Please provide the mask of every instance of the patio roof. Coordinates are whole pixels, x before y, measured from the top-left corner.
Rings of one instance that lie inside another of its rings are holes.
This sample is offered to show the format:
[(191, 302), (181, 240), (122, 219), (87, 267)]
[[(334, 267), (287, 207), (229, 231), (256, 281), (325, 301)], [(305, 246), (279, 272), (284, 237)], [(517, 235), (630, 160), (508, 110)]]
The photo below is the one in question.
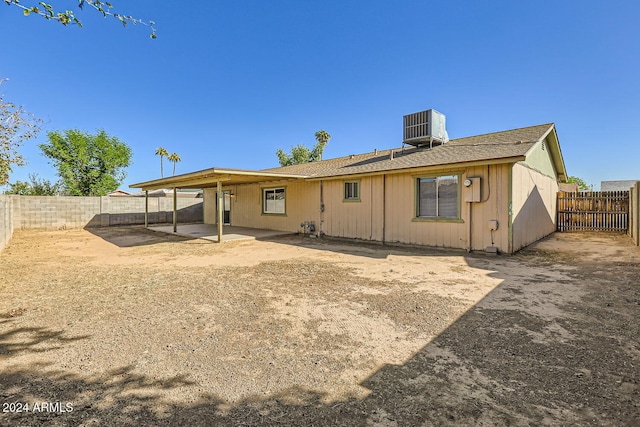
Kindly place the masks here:
[(271, 171), (267, 172), (251, 170), (234, 169), (226, 168), (211, 168), (203, 170), (139, 183), (130, 185), (130, 188), (139, 188), (143, 190), (152, 190), (166, 188), (208, 188), (217, 186), (218, 182), (222, 182), (226, 185), (231, 184), (241, 184), (271, 181), (286, 179), (305, 179), (305, 175), (278, 172)]
[[(130, 185), (131, 188), (139, 188), (145, 191), (145, 226), (148, 227), (148, 201), (149, 195), (147, 191), (166, 188), (173, 188), (173, 232), (177, 234), (177, 188), (207, 188), (216, 187), (218, 200), (217, 218), (222, 218), (223, 214), (223, 199), (222, 184), (239, 184), (261, 182), (286, 179), (304, 179), (304, 175), (293, 174), (274, 172), (264, 172), (247, 170), (223, 168), (212, 168), (199, 171)], [(217, 243), (223, 242), (223, 221), (217, 220)]]

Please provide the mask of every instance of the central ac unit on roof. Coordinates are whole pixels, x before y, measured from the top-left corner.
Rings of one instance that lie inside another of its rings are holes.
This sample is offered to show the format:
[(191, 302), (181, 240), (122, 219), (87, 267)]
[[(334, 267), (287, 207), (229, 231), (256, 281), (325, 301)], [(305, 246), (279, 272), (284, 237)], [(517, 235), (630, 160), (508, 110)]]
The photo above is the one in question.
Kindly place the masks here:
[(448, 141), (448, 137), (446, 129), (446, 116), (433, 109), (424, 111), (403, 116), (403, 144), (407, 144), (419, 147), (426, 146), (430, 146), (443, 144)]

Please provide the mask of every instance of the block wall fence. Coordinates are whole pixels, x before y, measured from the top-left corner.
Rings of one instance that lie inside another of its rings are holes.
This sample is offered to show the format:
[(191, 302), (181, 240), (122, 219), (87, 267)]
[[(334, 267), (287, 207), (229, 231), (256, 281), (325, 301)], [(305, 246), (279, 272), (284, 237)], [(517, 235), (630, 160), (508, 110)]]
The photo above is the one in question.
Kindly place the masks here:
[[(7, 245), (15, 229), (35, 229), (54, 230), (59, 229), (144, 224), (145, 210), (145, 197), (108, 197), (35, 196), (0, 195), (0, 252)], [(179, 223), (196, 223), (203, 221), (203, 198), (177, 198), (177, 219)], [(150, 224), (173, 222), (173, 198), (151, 197), (148, 200), (148, 220)]]
[(633, 241), (636, 245), (640, 246), (640, 181), (637, 181), (634, 186), (630, 190), (629, 227), (629, 233)]
[(12, 207), (12, 203), (11, 196), (0, 195), (0, 253), (11, 239), (13, 232)]

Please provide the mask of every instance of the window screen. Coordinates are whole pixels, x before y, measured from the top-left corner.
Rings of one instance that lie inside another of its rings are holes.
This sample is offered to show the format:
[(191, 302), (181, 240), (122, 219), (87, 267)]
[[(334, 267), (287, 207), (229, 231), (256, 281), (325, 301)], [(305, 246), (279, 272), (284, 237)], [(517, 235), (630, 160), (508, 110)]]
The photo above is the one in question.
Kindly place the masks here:
[(263, 189), (263, 213), (268, 213), (285, 214), (285, 188), (275, 188), (273, 189)]
[(458, 205), (458, 193), (459, 189), (458, 182), (458, 175), (447, 176), (424, 178), (418, 178), (418, 190), (417, 217), (432, 217), (455, 218), (459, 218)]
[(355, 181), (357, 182), (345, 182), (344, 185), (344, 199), (347, 200), (357, 200), (360, 198), (359, 193), (359, 182)]

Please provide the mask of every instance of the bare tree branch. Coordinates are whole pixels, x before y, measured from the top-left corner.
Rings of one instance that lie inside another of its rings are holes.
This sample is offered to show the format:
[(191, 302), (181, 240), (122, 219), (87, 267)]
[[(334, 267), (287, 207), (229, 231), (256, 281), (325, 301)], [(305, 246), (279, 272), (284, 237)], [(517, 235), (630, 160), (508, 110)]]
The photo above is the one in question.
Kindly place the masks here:
[[(59, 11), (55, 11), (52, 5), (42, 1), (38, 2), (38, 6), (26, 6), (20, 3), (20, 0), (2, 0), (8, 5), (17, 7), (23, 10), (23, 15), (28, 16), (34, 14), (38, 15), (48, 20), (53, 20), (65, 25), (74, 24), (82, 27), (82, 23), (71, 10)], [(130, 23), (134, 25), (139, 24), (148, 27), (151, 31), (150, 38), (154, 39), (157, 37), (155, 27), (154, 29), (155, 22), (142, 20), (129, 15), (124, 15), (110, 11), (114, 6), (109, 2), (98, 0), (78, 0), (78, 8), (82, 10), (85, 5), (89, 5), (105, 17), (111, 17), (118, 20), (125, 26)]]

